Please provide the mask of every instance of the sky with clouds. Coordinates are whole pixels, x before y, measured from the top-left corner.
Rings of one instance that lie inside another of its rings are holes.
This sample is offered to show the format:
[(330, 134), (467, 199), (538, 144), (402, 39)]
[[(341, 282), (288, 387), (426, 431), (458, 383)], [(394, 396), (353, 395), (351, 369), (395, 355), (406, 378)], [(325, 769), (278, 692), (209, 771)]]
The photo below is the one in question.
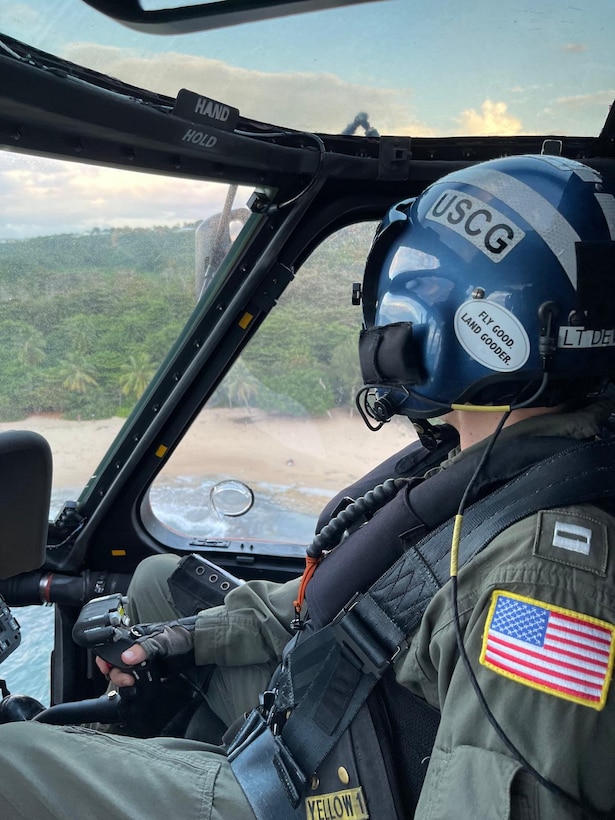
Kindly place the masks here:
[[(428, 0), (386, 0), (175, 37), (142, 34), (110, 21), (78, 0), (5, 0), (0, 6), (0, 31), (70, 60), (173, 97), (182, 86), (237, 107), (246, 116), (299, 129), (338, 133), (360, 112), (368, 112), (370, 124), (382, 134), (433, 135), (597, 134), (615, 97), (615, 63), (612, 44), (615, 10), (614, 0), (571, 0), (570, 6), (560, 0), (520, 0), (506, 4), (485, 0)], [(112, 224), (172, 224), (204, 217), (219, 208), (225, 193), (217, 186), (41, 160), (0, 152), (0, 239), (65, 230), (71, 232)]]

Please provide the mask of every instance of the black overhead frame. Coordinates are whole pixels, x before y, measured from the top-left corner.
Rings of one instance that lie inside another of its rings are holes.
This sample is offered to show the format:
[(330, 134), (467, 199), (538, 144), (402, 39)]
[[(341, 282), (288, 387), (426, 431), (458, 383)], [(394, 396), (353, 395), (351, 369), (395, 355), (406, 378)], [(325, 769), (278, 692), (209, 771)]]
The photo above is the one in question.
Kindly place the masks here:
[(170, 3), (170, 7), (157, 10), (144, 10), (140, 0), (84, 0), (84, 2), (106, 15), (131, 28), (150, 34), (172, 34), (213, 29), (294, 14), (321, 10), (377, 0), (213, 0), (203, 3), (184, 6)]
[[(315, 174), (321, 159), (314, 135), (245, 118), (240, 116), (233, 132), (209, 125), (206, 134), (216, 139), (199, 144), (186, 139), (187, 131), (199, 126), (174, 110), (176, 99), (142, 89), (66, 61), (0, 34), (0, 129), (0, 146), (23, 152), (177, 176), (279, 188), (281, 200), (294, 188), (300, 191)], [(592, 162), (615, 157), (615, 112), (611, 110), (600, 137), (537, 135), (509, 137), (385, 137), (319, 134), (324, 147), (328, 177), (379, 182), (416, 180), (430, 182), (450, 170), (448, 163), (471, 163), (509, 154), (540, 153), (545, 143), (560, 144), (562, 155)]]
[(604, 125), (597, 142), (597, 151), (599, 156), (608, 157), (615, 157), (615, 100), (611, 105)]

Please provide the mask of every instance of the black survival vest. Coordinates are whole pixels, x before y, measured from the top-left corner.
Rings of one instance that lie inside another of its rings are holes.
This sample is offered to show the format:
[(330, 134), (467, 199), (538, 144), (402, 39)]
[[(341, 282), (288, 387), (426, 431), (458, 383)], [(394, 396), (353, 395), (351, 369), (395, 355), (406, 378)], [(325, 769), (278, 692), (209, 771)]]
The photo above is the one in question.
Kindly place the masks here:
[[(426, 768), (419, 756), (428, 757), (438, 724), (438, 713), (392, 681), (391, 663), (406, 646), (432, 596), (446, 583), (454, 515), (481, 453), (467, 457), (423, 482), (412, 482), (358, 531), (352, 534), (321, 563), (308, 587), (309, 626), (291, 642), (259, 709), (253, 711), (228, 749), (229, 760), (258, 820), (365, 818), (384, 820), (412, 817)], [(475, 486), (464, 519), (459, 558), (460, 568), (509, 525), (541, 509), (592, 501), (608, 506), (615, 496), (615, 437), (583, 443), (553, 436), (498, 442)], [(400, 727), (400, 718), (409, 710), (413, 724), (410, 743)], [(417, 740), (417, 725), (425, 735)]]

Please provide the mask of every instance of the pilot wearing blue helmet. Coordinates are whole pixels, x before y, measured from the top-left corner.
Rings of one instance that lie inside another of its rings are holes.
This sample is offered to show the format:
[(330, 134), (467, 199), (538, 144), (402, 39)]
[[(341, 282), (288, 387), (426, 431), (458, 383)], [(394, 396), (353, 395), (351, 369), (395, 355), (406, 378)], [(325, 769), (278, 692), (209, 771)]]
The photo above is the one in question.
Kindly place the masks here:
[[(197, 664), (214, 664), (228, 685), (224, 717), (237, 716), (221, 747), (186, 738), (134, 738), (23, 722), (0, 727), (0, 811), (5, 818), (123, 817), (270, 818), (353, 818), (438, 820), (488, 818), (571, 820), (614, 816), (615, 792), (611, 761), (615, 721), (615, 697), (611, 689), (615, 647), (614, 401), (607, 392), (615, 366), (615, 199), (598, 172), (578, 162), (551, 156), (518, 156), (478, 164), (445, 176), (418, 197), (393, 206), (378, 230), (366, 265), (360, 357), (365, 384), (359, 407), (374, 429), (398, 413), (410, 418), (421, 440), (340, 495), (331, 505), (309, 550), (304, 577), (283, 585), (250, 581), (227, 594), (224, 605), (200, 612), (194, 629), (175, 623), (147, 630), (123, 659), (129, 665), (193, 645)], [(264, 666), (277, 667), (264, 693), (251, 692), (254, 707), (246, 717), (233, 708), (233, 682)], [(130, 682), (130, 675), (113, 668), (109, 676), (119, 684)], [(458, 431), (459, 446), (451, 447), (450, 428)]]

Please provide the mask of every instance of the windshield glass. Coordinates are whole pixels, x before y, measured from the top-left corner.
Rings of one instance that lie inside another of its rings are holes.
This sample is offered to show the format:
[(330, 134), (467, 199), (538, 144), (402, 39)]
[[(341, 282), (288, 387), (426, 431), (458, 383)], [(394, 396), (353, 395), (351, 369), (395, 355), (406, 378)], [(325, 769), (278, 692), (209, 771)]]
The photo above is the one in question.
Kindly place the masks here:
[[(171, 538), (170, 530), (193, 537), (189, 549), (201, 546), (231, 547), (231, 541), (249, 553), (257, 542), (266, 541), (280, 552), (303, 558), (305, 544), (312, 540), (318, 515), (332, 496), (417, 438), (409, 420), (398, 415), (376, 435), (368, 431), (354, 403), (362, 382), (356, 347), (363, 313), (351, 301), (353, 283), (360, 280), (376, 224), (362, 223), (344, 228), (324, 241), (301, 267), (292, 283), (199, 415), (153, 484), (149, 498), (154, 517), (147, 520), (148, 525), (164, 544)], [(246, 514), (222, 514), (214, 493), (229, 480), (245, 482), (253, 495), (254, 504)], [(166, 532), (157, 525), (158, 521), (166, 525)]]
[(239, 108), (242, 116), (297, 129), (329, 133), (377, 133), (419, 136), (544, 134), (597, 136), (615, 95), (615, 67), (612, 57), (612, 35), (615, 12), (613, 0), (578, 0), (572, 5), (550, 0), (505, 4), (482, 0), (460, 4), (451, 0), (432, 0), (428, 5), (405, 0), (385, 0), (171, 37), (142, 33), (123, 26), (76, 0), (18, 0), (1, 4), (0, 31), (50, 53), (152, 91), (174, 97), (184, 87)]
[[(217, 266), (246, 218), (245, 200), (250, 191), (226, 185), (185, 180), (0, 152), (0, 379), (5, 388), (0, 396), (0, 430), (25, 429), (38, 431), (50, 442), (54, 461), (52, 517), (65, 500), (77, 498), (168, 353), (211, 280)], [(233, 236), (218, 244), (220, 259), (207, 257), (207, 238), (226, 204)]]

